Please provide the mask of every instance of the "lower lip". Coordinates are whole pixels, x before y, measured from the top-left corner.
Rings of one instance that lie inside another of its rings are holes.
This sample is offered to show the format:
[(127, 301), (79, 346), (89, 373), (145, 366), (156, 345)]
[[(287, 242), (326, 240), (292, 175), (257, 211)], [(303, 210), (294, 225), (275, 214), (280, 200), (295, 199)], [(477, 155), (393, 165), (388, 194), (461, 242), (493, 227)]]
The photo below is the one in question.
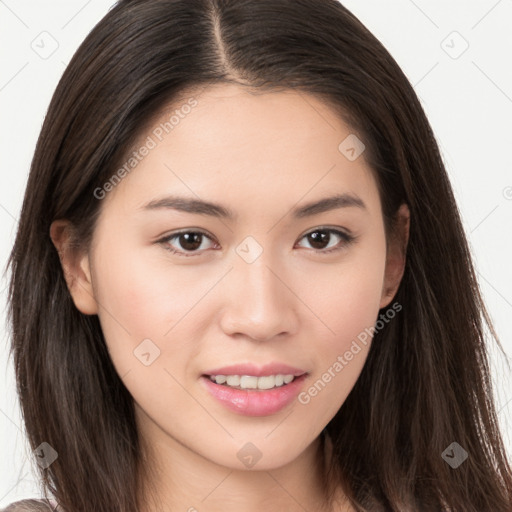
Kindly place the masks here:
[(232, 411), (247, 416), (266, 416), (279, 412), (292, 402), (293, 402), (299, 393), (307, 374), (304, 374), (290, 383), (279, 387), (268, 390), (242, 390), (214, 383), (208, 376), (202, 376), (201, 379), (209, 392), (223, 405)]

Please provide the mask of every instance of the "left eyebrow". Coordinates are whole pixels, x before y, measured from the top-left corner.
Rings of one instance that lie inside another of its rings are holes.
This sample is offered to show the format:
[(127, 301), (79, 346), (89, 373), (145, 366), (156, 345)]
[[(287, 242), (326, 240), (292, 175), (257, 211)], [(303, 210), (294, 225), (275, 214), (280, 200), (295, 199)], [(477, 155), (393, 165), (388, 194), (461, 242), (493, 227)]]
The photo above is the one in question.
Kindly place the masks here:
[[(205, 215), (233, 220), (238, 216), (230, 209), (219, 204), (199, 199), (176, 196), (168, 196), (163, 198), (151, 201), (141, 208), (145, 210), (166, 209), (173, 209), (194, 214)], [(292, 209), (291, 213), (294, 218), (302, 218), (311, 216), (328, 211), (341, 208), (354, 207), (366, 210), (366, 205), (359, 197), (351, 194), (343, 193), (320, 199)]]
[(335, 209), (350, 207), (356, 207), (366, 211), (366, 204), (357, 196), (345, 193), (343, 194), (339, 194), (308, 203), (300, 207), (294, 208), (291, 213), (296, 218), (301, 218), (314, 215)]

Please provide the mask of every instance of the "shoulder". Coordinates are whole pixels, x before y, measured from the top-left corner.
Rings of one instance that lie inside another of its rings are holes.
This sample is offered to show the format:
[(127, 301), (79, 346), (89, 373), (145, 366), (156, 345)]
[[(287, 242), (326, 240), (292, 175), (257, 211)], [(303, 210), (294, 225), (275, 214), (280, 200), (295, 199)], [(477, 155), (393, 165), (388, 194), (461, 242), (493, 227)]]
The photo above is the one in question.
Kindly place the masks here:
[(57, 506), (56, 502), (52, 500), (38, 499), (25, 499), (18, 501), (12, 503), (5, 508), (1, 509), (0, 508), (0, 512), (49, 512), (61, 510)]

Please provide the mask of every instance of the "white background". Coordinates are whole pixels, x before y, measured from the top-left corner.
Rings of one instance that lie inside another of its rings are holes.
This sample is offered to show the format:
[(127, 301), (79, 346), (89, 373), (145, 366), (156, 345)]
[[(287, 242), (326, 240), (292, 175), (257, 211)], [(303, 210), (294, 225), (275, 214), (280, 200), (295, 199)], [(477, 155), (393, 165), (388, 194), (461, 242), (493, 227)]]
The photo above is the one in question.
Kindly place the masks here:
[[(512, 356), (512, 325), (509, 320), (512, 314), (512, 152), (512, 30), (512, 0), (453, 0), (449, 2), (438, 0), (351, 0), (343, 2), (380, 40), (398, 62), (415, 88), (436, 134), (453, 186), (473, 252), (482, 290), (497, 331), (508, 354)], [(112, 1), (98, 0), (49, 1), (0, 0), (0, 151), (0, 262), (3, 270), (13, 241), (32, 154), (45, 113), (58, 80), (79, 44), (112, 5)], [(0, 507), (23, 497), (39, 496), (28, 446), (25, 440), (15, 390), (12, 363), (7, 356), (9, 336), (5, 323), (5, 301), (7, 280), (5, 275), (0, 283), (0, 298), (3, 313), (0, 322)], [(496, 348), (492, 348), (492, 370), (499, 416), (508, 450), (512, 456), (512, 393), (510, 374)], [(55, 49), (51, 55), (43, 54)]]

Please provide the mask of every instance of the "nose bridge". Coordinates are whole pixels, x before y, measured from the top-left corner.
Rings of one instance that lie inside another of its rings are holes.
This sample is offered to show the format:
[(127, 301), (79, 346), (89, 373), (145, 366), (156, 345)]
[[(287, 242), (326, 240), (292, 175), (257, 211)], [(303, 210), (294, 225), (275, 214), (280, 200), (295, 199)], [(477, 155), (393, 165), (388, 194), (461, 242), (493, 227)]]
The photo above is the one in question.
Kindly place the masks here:
[(272, 262), (269, 254), (260, 257), (255, 261), (249, 264), (242, 262), (238, 262), (240, 278), (247, 288), (254, 304), (258, 304), (260, 307), (264, 305), (270, 306), (273, 302), (278, 302), (283, 303), (285, 299), (281, 290), (282, 284), (276, 277), (276, 263)]
[(280, 275), (284, 266), (278, 261), (271, 249), (264, 249), (253, 237), (248, 237), (234, 250), (238, 253), (234, 259), (234, 267), (230, 277), (234, 282), (230, 288), (231, 292), (227, 298), (227, 307), (224, 323), (225, 331), (231, 333), (243, 333), (255, 339), (266, 339), (274, 336), (282, 332), (288, 332), (293, 328), (294, 308), (294, 296), (282, 282), (286, 282), (286, 276)]

